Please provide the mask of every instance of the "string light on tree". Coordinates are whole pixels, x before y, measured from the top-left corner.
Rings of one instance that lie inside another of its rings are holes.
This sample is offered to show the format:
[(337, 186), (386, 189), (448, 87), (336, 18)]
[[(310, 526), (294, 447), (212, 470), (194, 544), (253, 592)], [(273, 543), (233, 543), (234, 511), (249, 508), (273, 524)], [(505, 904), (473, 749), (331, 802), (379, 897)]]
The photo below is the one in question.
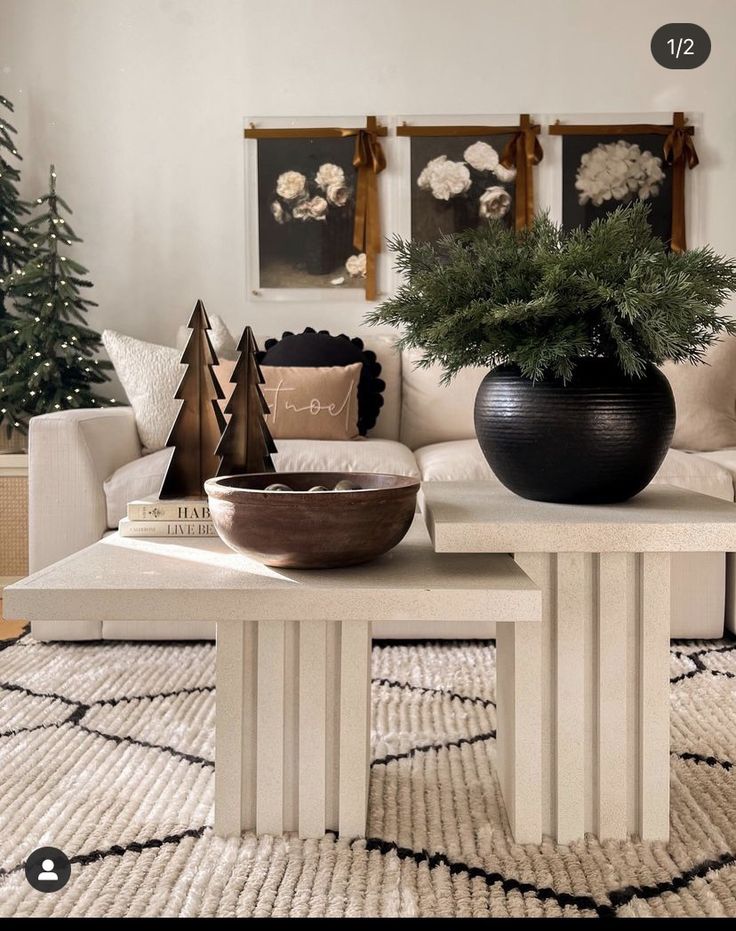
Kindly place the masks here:
[[(21, 159), (11, 137), (16, 131), (3, 115), (0, 119), (0, 396), (4, 389), (4, 383), (10, 376), (9, 368), (12, 364), (12, 337), (17, 335), (10, 312), (10, 303), (6, 295), (12, 274), (17, 271), (28, 261), (29, 255), (25, 218), (29, 211), (29, 205), (20, 198), (18, 190), (20, 171), (15, 163)], [(14, 430), (16, 421), (8, 407), (0, 410), (0, 443), (8, 439)], [(0, 94), (0, 113), (13, 111), (13, 104)]]
[[(87, 325), (87, 316), (96, 303), (82, 296), (84, 289), (92, 287), (84, 267), (68, 256), (59, 256), (58, 239), (53, 231), (61, 222), (60, 211), (72, 212), (56, 190), (56, 174), (52, 165), (49, 181), (49, 193), (35, 202), (44, 206), (28, 224), (38, 251), (35, 258), (10, 276), (7, 292), (13, 303), (16, 340), (12, 342), (15, 373), (0, 389), (7, 415), (25, 432), (31, 417), (37, 414), (68, 408), (95, 407), (108, 402), (93, 395), (93, 387), (108, 381), (109, 362), (93, 359), (101, 345), (99, 334)], [(81, 241), (66, 222), (64, 234), (69, 245)]]

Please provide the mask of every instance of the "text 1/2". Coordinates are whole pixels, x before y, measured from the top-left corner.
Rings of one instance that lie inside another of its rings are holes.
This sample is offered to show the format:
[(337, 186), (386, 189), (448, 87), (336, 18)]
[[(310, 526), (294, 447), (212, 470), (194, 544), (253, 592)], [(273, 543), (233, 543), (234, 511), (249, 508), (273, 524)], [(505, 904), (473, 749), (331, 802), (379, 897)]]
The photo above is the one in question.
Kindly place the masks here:
[(670, 38), (667, 43), (670, 48), (671, 54), (677, 59), (679, 59), (681, 55), (694, 55), (694, 39), (679, 37), (676, 41), (675, 38)]
[(660, 66), (670, 69), (693, 69), (702, 65), (709, 57), (711, 50), (711, 40), (707, 33), (701, 26), (691, 23), (671, 23), (661, 26), (652, 37), (650, 45), (652, 56)]

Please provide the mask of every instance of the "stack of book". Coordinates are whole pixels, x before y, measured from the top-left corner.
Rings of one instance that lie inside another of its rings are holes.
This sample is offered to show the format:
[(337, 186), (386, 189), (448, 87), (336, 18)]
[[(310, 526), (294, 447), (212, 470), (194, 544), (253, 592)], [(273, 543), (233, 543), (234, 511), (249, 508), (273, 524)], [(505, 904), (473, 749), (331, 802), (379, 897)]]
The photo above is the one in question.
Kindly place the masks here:
[(119, 522), (119, 534), (124, 537), (173, 537), (184, 538), (217, 536), (210, 514), (207, 499), (193, 499), (161, 500), (154, 496), (148, 498), (134, 501), (127, 504), (127, 516)]

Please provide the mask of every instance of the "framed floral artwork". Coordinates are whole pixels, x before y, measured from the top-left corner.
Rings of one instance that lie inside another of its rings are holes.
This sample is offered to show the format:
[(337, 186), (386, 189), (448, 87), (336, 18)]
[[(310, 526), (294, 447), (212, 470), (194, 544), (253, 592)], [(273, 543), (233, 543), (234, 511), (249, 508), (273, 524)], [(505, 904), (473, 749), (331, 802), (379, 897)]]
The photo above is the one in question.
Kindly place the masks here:
[(375, 294), (375, 255), (379, 251), (377, 177), (385, 163), (378, 136), (386, 132), (370, 117), (365, 128), (315, 127), (260, 127), (252, 123), (244, 132), (255, 147), (249, 206), (251, 238), (255, 233), (255, 258), (250, 269), (254, 293), (331, 291)]
[(485, 222), (497, 222), (522, 229), (529, 221), (534, 205), (532, 175), (533, 168), (543, 157), (537, 136), (539, 130), (525, 114), (517, 126), (455, 125), (435, 126), (402, 124), (397, 129), (397, 135), (409, 137), (409, 170), (410, 234), (412, 239), (433, 241), (442, 235), (476, 227)]
[(687, 126), (682, 113), (675, 113), (672, 124), (573, 125), (556, 123), (549, 127), (550, 135), (562, 135), (562, 223), (565, 228), (585, 227), (618, 207), (641, 200), (651, 205), (649, 220), (654, 232), (678, 252), (686, 249), (685, 198), (685, 170), (699, 164), (693, 141), (694, 127)]

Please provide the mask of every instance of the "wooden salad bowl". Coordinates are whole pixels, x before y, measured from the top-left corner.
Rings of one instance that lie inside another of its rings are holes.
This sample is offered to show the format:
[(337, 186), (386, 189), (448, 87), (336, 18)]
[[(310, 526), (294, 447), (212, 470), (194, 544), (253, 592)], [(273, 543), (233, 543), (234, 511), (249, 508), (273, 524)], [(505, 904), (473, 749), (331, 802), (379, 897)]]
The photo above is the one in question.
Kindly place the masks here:
[[(294, 472), (290, 473), (257, 473), (214, 478), (205, 483), (212, 519), (219, 536), (232, 549), (270, 566), (303, 569), (334, 568), (354, 565), (372, 560), (396, 546), (406, 534), (414, 518), (419, 481), (410, 477), (381, 473)], [(358, 486), (357, 490), (308, 491), (317, 485), (331, 489), (344, 479)], [(266, 487), (277, 483), (289, 486), (291, 491), (265, 491)]]

